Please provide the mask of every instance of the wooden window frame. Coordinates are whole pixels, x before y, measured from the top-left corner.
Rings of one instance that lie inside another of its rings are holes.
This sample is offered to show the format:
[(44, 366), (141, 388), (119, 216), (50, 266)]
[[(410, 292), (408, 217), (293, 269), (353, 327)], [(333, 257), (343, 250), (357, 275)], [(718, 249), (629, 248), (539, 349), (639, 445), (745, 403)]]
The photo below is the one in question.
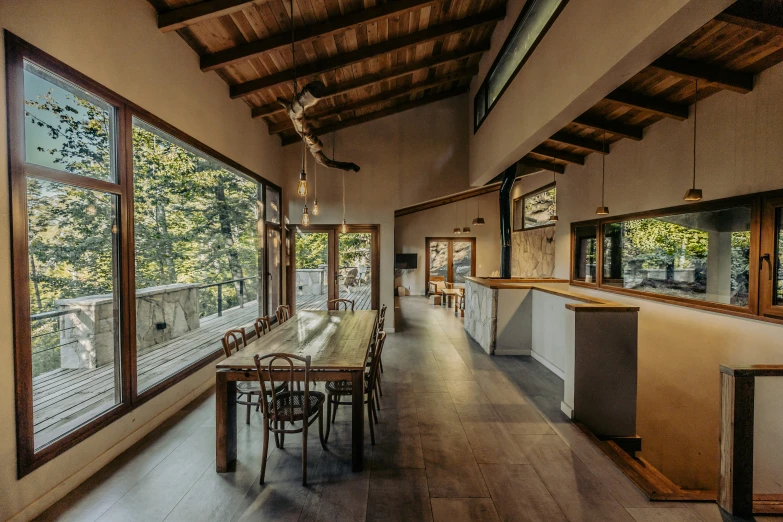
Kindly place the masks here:
[[(522, 232), (546, 228), (555, 226), (557, 222), (552, 222), (542, 225), (532, 226), (525, 229), (525, 207), (524, 202), (526, 198), (557, 188), (556, 182), (552, 182), (537, 189), (524, 194), (514, 199), (512, 203), (512, 232)], [(516, 208), (516, 202), (522, 199), (521, 211), (522, 209), (522, 220), (521, 222), (522, 228), (515, 228)]]
[(431, 242), (444, 241), (448, 242), (448, 257), (449, 261), (447, 271), (446, 282), (454, 283), (453, 264), (453, 241), (462, 241), (471, 242), (471, 277), (475, 277), (476, 271), (476, 237), (425, 237), (425, 255), (426, 259), (425, 272), (425, 283), (428, 283), (430, 279), (430, 246)]
[[(222, 356), (222, 350), (217, 350), (138, 394), (136, 377), (135, 308), (135, 257), (134, 242), (132, 124), (134, 116), (180, 140), (204, 154), (247, 176), (262, 186), (275, 188), (283, 201), (283, 191), (280, 187), (209, 147), (125, 98), (6, 30), (4, 34), (6, 66), (11, 231), (12, 299), (14, 314), (15, 408), (16, 412), (17, 474), (19, 479), (71, 448), (164, 391)], [(35, 451), (32, 390), (32, 369), (27, 232), (26, 179), (29, 174), (41, 179), (65, 183), (91, 190), (111, 193), (119, 199), (117, 207), (120, 235), (117, 279), (119, 286), (121, 400), (118, 404), (40, 449)], [(24, 74), (23, 69), (25, 59), (96, 95), (116, 108), (116, 183), (27, 164), (25, 160)]]
[[(569, 283), (574, 286), (589, 288), (646, 300), (668, 303), (695, 309), (721, 313), (739, 317), (783, 324), (783, 305), (771, 306), (773, 286), (770, 282), (769, 271), (775, 266), (759, 261), (764, 252), (774, 257), (775, 218), (773, 210), (783, 206), (783, 190), (776, 190), (683, 205), (604, 218), (571, 223), (571, 260)], [(740, 207), (749, 207), (751, 212), (750, 230), (751, 234), (748, 291), (749, 303), (746, 307), (621, 288), (604, 285), (603, 276), (604, 225), (624, 221), (700, 212), (705, 212)], [(574, 280), (575, 227), (597, 225), (596, 281), (592, 283)]]
[[(526, 19), (529, 12), (533, 6), (533, 2), (526, 3), (506, 38), (490, 68), (481, 83), (474, 97), (474, 135), (487, 118), (491, 111), (500, 100), (508, 87), (534, 52), (541, 41), (562, 12), (570, 0), (563, 0), (550, 18), (524, 58), (520, 62), (505, 84), (492, 104), (488, 104), (489, 81), (499, 65), (509, 47), (517, 30)], [(485, 107), (483, 118), (479, 121), (477, 116), (478, 112), (477, 108), (480, 101)]]

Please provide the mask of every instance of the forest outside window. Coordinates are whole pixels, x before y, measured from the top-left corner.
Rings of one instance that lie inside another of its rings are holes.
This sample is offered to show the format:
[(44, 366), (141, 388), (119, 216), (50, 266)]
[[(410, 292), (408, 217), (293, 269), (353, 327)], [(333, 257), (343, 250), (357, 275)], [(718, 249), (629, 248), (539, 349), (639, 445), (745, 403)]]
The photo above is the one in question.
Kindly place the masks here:
[(572, 248), (573, 255), (572, 267), (572, 280), (590, 284), (594, 284), (596, 279), (597, 247), (597, 225), (591, 224), (586, 225), (576, 226), (572, 228), (573, 243)]
[(556, 188), (555, 184), (550, 184), (535, 191), (514, 200), (514, 231), (519, 231), (548, 226), (553, 226), (557, 223), (551, 219), (556, 215)]

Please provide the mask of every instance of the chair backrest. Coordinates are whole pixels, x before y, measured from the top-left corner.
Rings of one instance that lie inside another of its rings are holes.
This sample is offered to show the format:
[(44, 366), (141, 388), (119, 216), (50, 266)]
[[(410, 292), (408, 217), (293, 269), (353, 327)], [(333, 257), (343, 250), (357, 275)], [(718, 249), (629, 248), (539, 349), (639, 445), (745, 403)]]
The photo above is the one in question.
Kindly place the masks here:
[[(276, 390), (278, 386), (277, 382), (282, 383), (288, 383), (286, 394), (294, 392), (294, 376), (295, 368), (294, 360), (304, 363), (304, 394), (303, 407), (305, 423), (309, 417), (309, 397), (311, 356), (303, 357), (285, 353), (272, 353), (260, 357), (256, 353), (253, 358), (255, 363), (263, 397), (270, 393), (271, 399), (270, 403), (273, 409), (273, 415), (277, 418), (288, 415), (288, 418), (293, 418), (294, 401), (285, 401), (289, 406), (287, 413), (283, 405), (283, 410), (279, 410)], [(267, 401), (261, 400), (264, 416), (269, 416)], [(266, 383), (270, 384), (270, 389), (266, 389)], [(276, 364), (279, 360), (284, 364)]]
[(286, 322), (290, 317), (290, 307), (287, 305), (279, 305), (276, 311), (276, 316), (279, 324)]
[(440, 282), (445, 281), (445, 276), (430, 276), (430, 277), (429, 281), (434, 282)]
[(446, 282), (445, 285), (446, 288), (449, 289), (453, 289), (454, 287), (454, 283), (448, 282)]
[(375, 346), (371, 364), (370, 375), (369, 377), (368, 388), (370, 390), (374, 389), (377, 373), (379, 370), (380, 360), (386, 337), (386, 332), (379, 331), (376, 338)]
[(265, 335), (267, 331), (271, 331), (271, 322), (268, 316), (259, 317), (255, 320), (254, 325), (255, 332), (257, 337), (261, 337), (261, 335)]
[(237, 351), (245, 347), (247, 343), (246, 335), (244, 329), (232, 329), (225, 333), (222, 342), (223, 347), (226, 357), (230, 357), (232, 353)]
[(351, 310), (354, 311), (355, 302), (352, 300), (341, 298), (330, 300), (328, 302), (328, 310), (339, 310), (342, 303), (344, 310), (348, 310), (348, 306), (350, 303)]

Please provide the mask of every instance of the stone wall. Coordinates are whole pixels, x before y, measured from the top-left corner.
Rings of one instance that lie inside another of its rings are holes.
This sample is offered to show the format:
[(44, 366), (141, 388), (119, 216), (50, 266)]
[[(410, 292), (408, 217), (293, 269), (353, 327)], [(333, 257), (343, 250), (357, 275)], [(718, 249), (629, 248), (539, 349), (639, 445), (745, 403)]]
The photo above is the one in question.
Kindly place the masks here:
[(553, 277), (555, 264), (555, 243), (554, 239), (556, 227), (550, 226), (541, 228), (512, 233), (512, 277), (527, 278), (536, 278)]
[(296, 289), (297, 295), (324, 295), (327, 291), (326, 266), (315, 269), (296, 269)]
[(468, 280), (465, 286), (465, 301), (464, 330), (488, 353), (492, 353), (495, 349), (497, 322), (496, 318), (497, 310), (497, 295), (498, 291)]
[[(178, 337), (190, 331), (198, 329), (200, 325), (199, 284), (174, 284), (137, 290), (136, 297), (136, 330), (137, 350), (142, 350)], [(165, 328), (157, 328), (165, 322)]]

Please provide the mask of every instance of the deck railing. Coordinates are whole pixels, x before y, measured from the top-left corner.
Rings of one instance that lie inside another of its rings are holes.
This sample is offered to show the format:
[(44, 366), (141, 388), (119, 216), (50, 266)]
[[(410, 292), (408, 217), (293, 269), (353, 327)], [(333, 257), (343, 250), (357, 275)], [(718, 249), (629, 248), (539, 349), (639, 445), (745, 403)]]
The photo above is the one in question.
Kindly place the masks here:
[(61, 348), (79, 342), (74, 339), (63, 342), (63, 333), (75, 327), (63, 327), (63, 322), (59, 318), (76, 312), (78, 310), (66, 309), (45, 312), (31, 315), (31, 335), (33, 363), (33, 377), (60, 367), (59, 353), (54, 353)]
[(199, 289), (204, 289), (217, 287), (217, 315), (222, 318), (223, 312), (223, 285), (233, 285), (239, 282), (239, 289), (237, 293), (238, 306), (243, 309), (245, 302), (245, 288), (246, 286), (245, 281), (252, 280), (258, 280), (259, 276), (248, 277), (229, 280), (214, 283), (204, 284), (199, 287)]

